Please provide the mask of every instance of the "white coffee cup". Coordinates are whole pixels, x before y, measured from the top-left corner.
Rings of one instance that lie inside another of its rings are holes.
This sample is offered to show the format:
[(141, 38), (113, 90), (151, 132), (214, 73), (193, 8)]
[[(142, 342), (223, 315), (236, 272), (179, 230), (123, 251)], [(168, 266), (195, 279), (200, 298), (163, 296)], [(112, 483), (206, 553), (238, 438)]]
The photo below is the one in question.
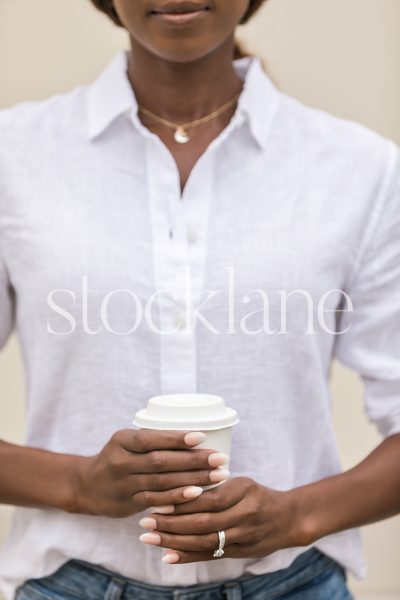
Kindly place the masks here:
[[(207, 437), (205, 441), (194, 448), (212, 449), (230, 456), (232, 439), (233, 426), (239, 422), (237, 413), (234, 409), (227, 407), (222, 396), (196, 393), (179, 393), (155, 396), (149, 399), (147, 407), (137, 412), (133, 424), (140, 428), (146, 429), (188, 431), (204, 432)], [(202, 486), (206, 489), (210, 489), (220, 484)], [(227, 469), (229, 465), (224, 465), (222, 469)]]

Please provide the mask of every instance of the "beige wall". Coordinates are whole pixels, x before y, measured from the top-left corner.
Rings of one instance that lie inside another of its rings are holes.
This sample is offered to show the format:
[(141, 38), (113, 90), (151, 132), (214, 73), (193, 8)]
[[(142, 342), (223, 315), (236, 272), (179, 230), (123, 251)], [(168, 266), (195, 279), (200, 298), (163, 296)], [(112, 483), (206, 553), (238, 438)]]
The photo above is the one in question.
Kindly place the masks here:
[[(400, 84), (399, 67), (400, 45), (400, 0), (271, 0), (257, 20), (243, 31), (242, 36), (250, 47), (265, 57), (271, 74), (282, 89), (304, 101), (339, 115), (359, 121), (400, 143)], [(119, 48), (125, 45), (124, 35), (91, 9), (86, 0), (0, 0), (0, 106), (8, 106), (25, 99), (41, 98), (92, 79)], [(380, 441), (372, 427), (366, 423), (362, 408), (362, 387), (355, 375), (335, 364), (332, 382), (338, 438), (345, 468), (354, 465)], [(364, 529), (370, 573), (363, 583), (351, 582), (358, 598), (380, 600), (400, 598), (400, 570), (398, 564), (400, 549), (400, 517)], [(16, 342), (14, 338), (0, 357), (0, 437), (18, 441), (23, 439), (24, 423), (23, 392), (23, 376)], [(10, 509), (0, 507), (0, 544), (9, 523)]]

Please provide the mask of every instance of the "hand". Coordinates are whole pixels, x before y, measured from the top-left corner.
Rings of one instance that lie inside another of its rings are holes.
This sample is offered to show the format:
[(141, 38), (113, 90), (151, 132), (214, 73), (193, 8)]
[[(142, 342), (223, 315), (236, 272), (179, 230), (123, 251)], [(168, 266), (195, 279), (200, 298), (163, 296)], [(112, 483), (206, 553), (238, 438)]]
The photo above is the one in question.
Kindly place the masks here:
[(227, 463), (228, 457), (210, 450), (192, 448), (204, 440), (204, 434), (195, 432), (188, 433), (182, 432), (146, 430), (131, 430), (127, 429), (116, 432), (98, 455), (91, 457), (78, 457), (78, 467), (76, 471), (75, 487), (76, 509), (71, 512), (120, 518), (130, 516), (149, 508), (164, 506), (163, 511), (173, 511), (175, 506), (198, 497), (203, 491), (202, 487), (229, 477), (229, 472), (213, 469)]
[(307, 544), (297, 532), (296, 516), (293, 510), (290, 493), (277, 491), (264, 487), (249, 478), (239, 477), (227, 481), (218, 487), (205, 491), (202, 496), (188, 504), (176, 506), (173, 514), (154, 514), (141, 520), (140, 525), (153, 531), (139, 536), (142, 542), (170, 549), (161, 560), (168, 563), (184, 563), (213, 560), (213, 552), (219, 545), (218, 530), (224, 530), (226, 537), (224, 558), (253, 558), (266, 556), (279, 549)]

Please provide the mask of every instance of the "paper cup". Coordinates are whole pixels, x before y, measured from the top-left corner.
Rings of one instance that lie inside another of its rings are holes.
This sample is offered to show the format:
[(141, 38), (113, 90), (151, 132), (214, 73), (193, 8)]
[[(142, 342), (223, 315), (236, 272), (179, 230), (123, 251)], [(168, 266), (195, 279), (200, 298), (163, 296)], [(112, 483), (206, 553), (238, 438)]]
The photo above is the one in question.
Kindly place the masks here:
[[(207, 439), (196, 447), (216, 450), (230, 456), (233, 428), (239, 421), (236, 411), (226, 405), (222, 397), (208, 394), (182, 393), (155, 396), (148, 401), (147, 407), (137, 412), (133, 424), (140, 428), (162, 430), (194, 431), (203, 432), (207, 435)], [(203, 487), (203, 489), (211, 489), (221, 483)], [(229, 468), (225, 464), (222, 468)]]

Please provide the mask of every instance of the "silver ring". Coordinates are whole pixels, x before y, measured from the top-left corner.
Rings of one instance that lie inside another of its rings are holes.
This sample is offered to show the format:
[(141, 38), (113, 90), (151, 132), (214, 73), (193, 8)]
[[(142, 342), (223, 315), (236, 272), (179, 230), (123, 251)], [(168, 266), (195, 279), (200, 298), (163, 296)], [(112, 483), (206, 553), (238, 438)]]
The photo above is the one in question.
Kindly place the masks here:
[(219, 548), (214, 551), (213, 556), (215, 558), (221, 558), (224, 554), (225, 539), (226, 540), (225, 532), (222, 530), (223, 531), (218, 531), (219, 543)]

